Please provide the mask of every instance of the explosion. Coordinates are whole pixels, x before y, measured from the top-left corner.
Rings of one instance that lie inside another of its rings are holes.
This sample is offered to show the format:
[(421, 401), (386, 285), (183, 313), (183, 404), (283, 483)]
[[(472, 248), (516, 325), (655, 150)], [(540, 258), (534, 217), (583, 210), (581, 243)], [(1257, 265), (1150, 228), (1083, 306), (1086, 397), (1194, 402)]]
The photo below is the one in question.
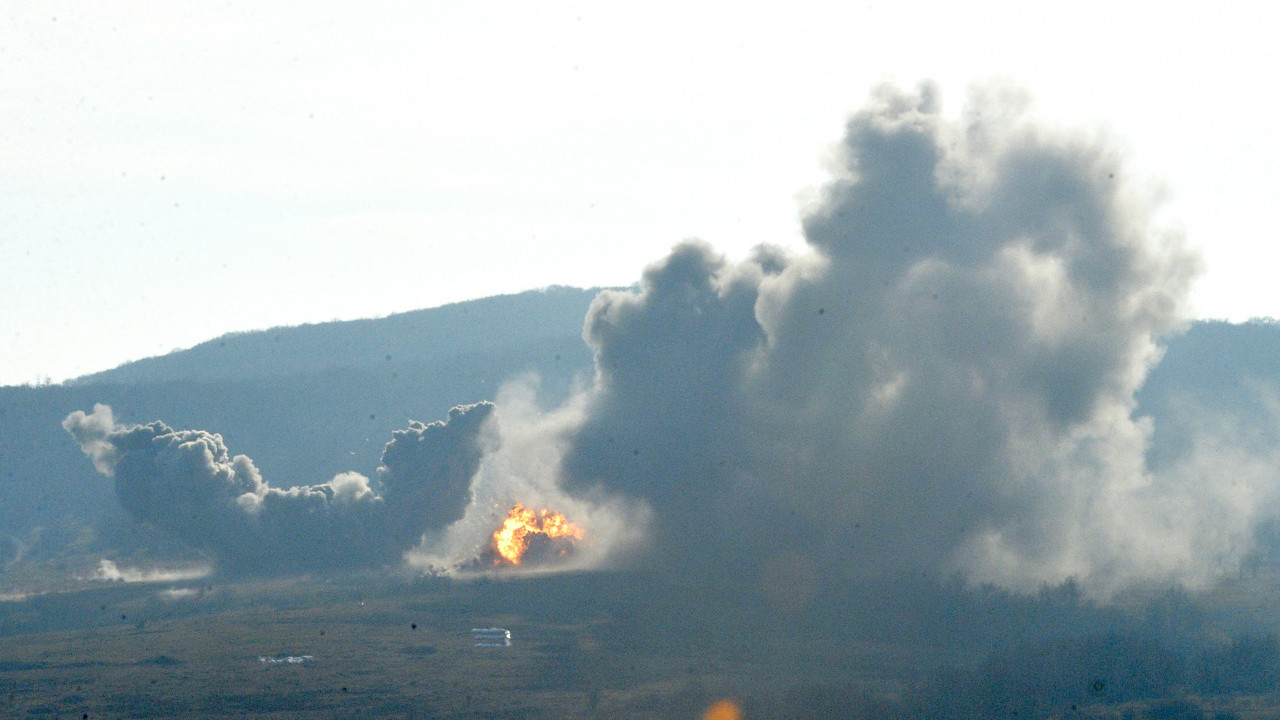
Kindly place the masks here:
[(495, 555), (494, 564), (520, 565), (531, 545), (541, 538), (553, 548), (557, 555), (565, 555), (576, 540), (580, 540), (585, 536), (582, 528), (569, 522), (562, 513), (545, 509), (535, 512), (517, 503), (509, 512), (501, 527), (493, 533), (491, 547)]

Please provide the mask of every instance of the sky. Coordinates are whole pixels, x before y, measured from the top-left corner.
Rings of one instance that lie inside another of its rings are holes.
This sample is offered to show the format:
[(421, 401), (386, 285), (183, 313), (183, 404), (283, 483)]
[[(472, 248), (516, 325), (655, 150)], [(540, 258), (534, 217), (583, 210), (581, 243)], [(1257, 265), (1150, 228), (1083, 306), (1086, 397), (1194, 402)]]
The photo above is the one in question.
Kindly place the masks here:
[(1273, 121), (1280, 96), (1273, 80), (1280, 54), (1270, 36), (1280, 10), (1268, 3), (1079, 2), (1039, 8), (1024, 2), (790, 3), (749, 13), (738, 4), (682, 1), (638, 4), (475, 2), (262, 3), (16, 2), (0, 11), (0, 339), (0, 384), (54, 382), (192, 345), (228, 332), (381, 315), (549, 285), (629, 285), (680, 241), (697, 237), (737, 259), (762, 242), (802, 247), (800, 218), (830, 174), (845, 123), (880, 83), (936, 82), (947, 114), (959, 115), (972, 86), (1021, 87), (1037, 117), (1107, 139), (1128, 154), (1123, 168), (1162, 202), (1159, 219), (1201, 255), (1202, 273), (1192, 293), (1192, 316), (1233, 319), (1280, 315), (1280, 286), (1267, 277), (1280, 259), (1272, 228), (1279, 227), (1280, 147)]

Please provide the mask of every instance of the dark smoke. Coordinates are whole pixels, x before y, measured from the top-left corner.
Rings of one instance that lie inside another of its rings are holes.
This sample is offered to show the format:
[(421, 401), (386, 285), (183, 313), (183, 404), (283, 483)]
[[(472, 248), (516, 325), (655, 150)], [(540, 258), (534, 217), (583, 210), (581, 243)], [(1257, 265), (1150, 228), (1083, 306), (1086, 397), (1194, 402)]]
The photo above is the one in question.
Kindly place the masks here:
[(129, 426), (116, 424), (109, 406), (97, 405), (91, 415), (76, 410), (62, 422), (102, 474), (114, 478), (117, 498), (132, 518), (152, 524), (213, 555), (227, 569), (245, 572), (271, 572), (367, 566), (395, 562), (428, 531), (435, 531), (461, 518), (470, 500), (469, 485), (482, 457), (479, 429), (494, 407), (486, 403), (451, 409), (447, 422), (415, 423), (408, 429), (396, 432), (384, 451), (378, 487), (358, 473), (343, 473), (324, 483), (283, 488), (266, 484), (248, 456), (229, 454), (220, 435), (194, 430), (174, 430), (160, 422)]

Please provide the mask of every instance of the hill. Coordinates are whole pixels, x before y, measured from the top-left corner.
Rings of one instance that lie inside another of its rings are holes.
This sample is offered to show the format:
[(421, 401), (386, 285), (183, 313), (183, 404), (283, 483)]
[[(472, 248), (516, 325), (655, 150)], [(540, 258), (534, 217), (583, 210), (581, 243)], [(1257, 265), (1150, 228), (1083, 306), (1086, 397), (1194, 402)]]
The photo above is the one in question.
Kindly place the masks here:
[(442, 418), (451, 406), (492, 399), (502, 383), (526, 373), (536, 374), (549, 404), (565, 396), (575, 376), (591, 372), (591, 354), (581, 338), (582, 321), (595, 290), (552, 288), (366, 320), (320, 324), (230, 335), (185, 350), (132, 363), (57, 386), (0, 388), (0, 541), (0, 569), (20, 553), (82, 540), (122, 523), (109, 480), (97, 475), (59, 425), (69, 412), (103, 402), (112, 406), (121, 422), (144, 423), (160, 418), (173, 427), (205, 429), (222, 434), (232, 453), (249, 455), (271, 483), (285, 486), (322, 482), (343, 471), (374, 474), (385, 442), (412, 419), (428, 422)]
[(481, 361), (482, 355), (499, 357), (526, 352), (542, 344), (580, 339), (583, 316), (597, 289), (552, 287), (510, 295), (497, 296), (391, 315), (384, 318), (341, 321), (229, 334), (171, 354), (130, 362), (110, 370), (83, 376), (66, 383), (77, 387), (101, 384), (149, 384), (174, 381), (215, 382), (316, 375), (339, 370), (374, 370), (401, 364), (415, 365), (447, 363), (451, 358)]

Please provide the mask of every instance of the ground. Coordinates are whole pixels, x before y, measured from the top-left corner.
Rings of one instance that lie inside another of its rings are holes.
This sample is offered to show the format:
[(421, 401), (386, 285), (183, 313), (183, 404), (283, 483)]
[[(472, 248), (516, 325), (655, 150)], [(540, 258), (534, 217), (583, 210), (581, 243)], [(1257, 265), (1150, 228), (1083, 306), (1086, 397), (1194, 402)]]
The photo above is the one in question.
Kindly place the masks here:
[[(911, 700), (934, 658), (928, 648), (850, 640), (833, 627), (825, 643), (783, 632), (761, 632), (714, 605), (689, 608), (676, 592), (636, 598), (636, 579), (602, 575), (456, 582), (442, 579), (372, 576), (246, 581), (211, 580), (175, 587), (116, 583), (0, 604), (0, 703), (5, 717), (122, 718), (699, 718), (718, 701), (730, 699), (750, 718), (799, 717), (920, 717)], [(1127, 702), (1099, 702), (1043, 709), (1041, 717), (1126, 718), (1280, 718), (1280, 701), (1270, 696), (1199, 697), (1180, 695)], [(510, 648), (475, 648), (471, 628), (491, 626), (511, 629), (513, 642)], [(283, 656), (310, 657), (299, 664), (261, 661)]]

